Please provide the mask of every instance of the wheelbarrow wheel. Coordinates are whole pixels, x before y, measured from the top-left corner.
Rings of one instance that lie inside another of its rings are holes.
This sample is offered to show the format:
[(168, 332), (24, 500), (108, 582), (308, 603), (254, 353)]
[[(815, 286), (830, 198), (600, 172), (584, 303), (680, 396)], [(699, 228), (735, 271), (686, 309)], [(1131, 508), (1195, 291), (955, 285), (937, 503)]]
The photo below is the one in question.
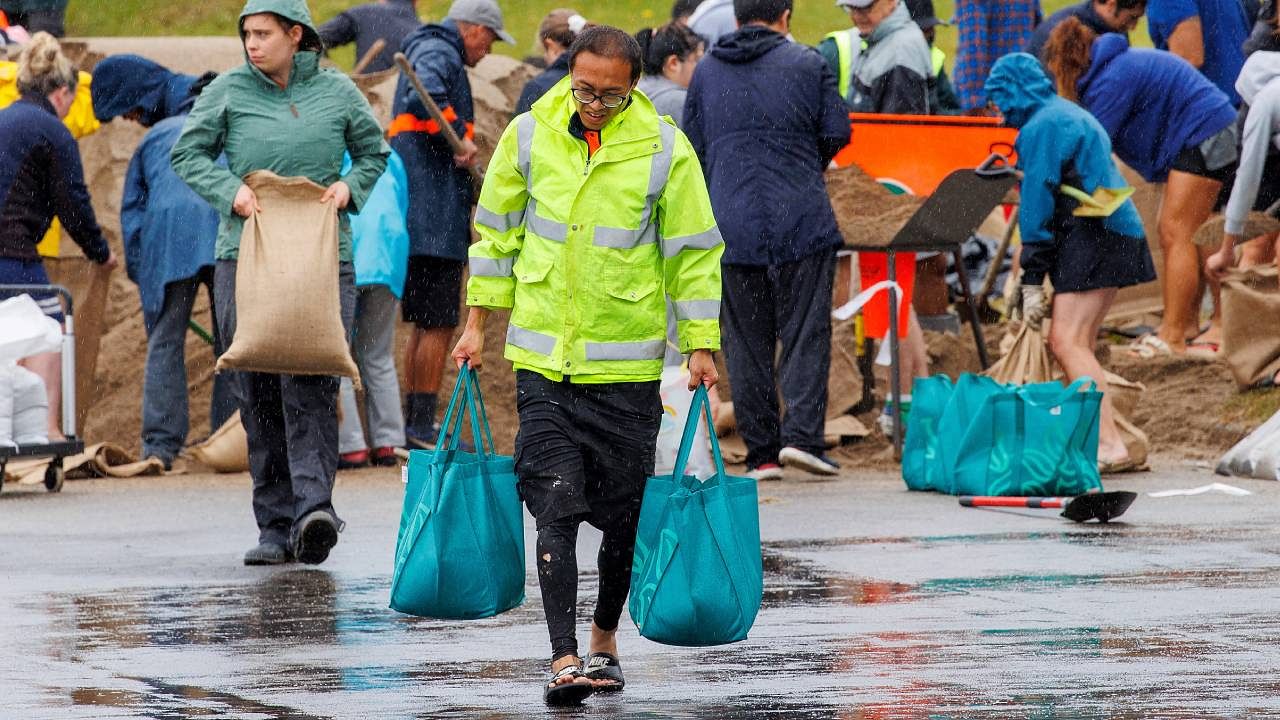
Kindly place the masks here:
[(62, 459), (58, 458), (51, 463), (46, 470), (44, 481), (44, 485), (48, 492), (55, 493), (60, 492), (63, 487), (65, 479), (65, 471), (62, 464)]

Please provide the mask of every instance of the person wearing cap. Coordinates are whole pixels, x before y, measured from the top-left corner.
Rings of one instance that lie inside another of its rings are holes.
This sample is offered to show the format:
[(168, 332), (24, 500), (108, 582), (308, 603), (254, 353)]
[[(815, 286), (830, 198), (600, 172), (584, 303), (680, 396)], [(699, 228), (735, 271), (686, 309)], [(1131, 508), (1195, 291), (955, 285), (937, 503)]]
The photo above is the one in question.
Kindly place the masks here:
[[(241, 178), (256, 170), (268, 170), (282, 177), (302, 176), (326, 188), (320, 201), (333, 203), (339, 215), (339, 292), (342, 321), (349, 334), (356, 300), (349, 212), (359, 212), (387, 163), (388, 151), (381, 128), (363, 94), (345, 74), (318, 66), (323, 46), (304, 0), (248, 0), (239, 17), (238, 27), (247, 62), (218, 76), (199, 96), (171, 154), (174, 171), (221, 215), (215, 250), (215, 298), (218, 323), (227, 344), (233, 343), (236, 327), (236, 268), (244, 221), (260, 208), (255, 193)], [(331, 501), (340, 445), (337, 412), (339, 378), (329, 376), (239, 372), (232, 377), (248, 442), (254, 509), (260, 542), (243, 556), (246, 565), (275, 565), (295, 560), (312, 565), (326, 560), (342, 526)], [(351, 156), (351, 169), (342, 173), (344, 151)]]
[(477, 162), (473, 102), (467, 71), (487, 55), (497, 39), (514, 45), (514, 38), (504, 30), (502, 12), (493, 0), (454, 0), (445, 20), (425, 25), (406, 38), (401, 48), (422, 84), (462, 142), (463, 152), (455, 153), (407, 78), (400, 77), (393, 104), (393, 119), (387, 132), (392, 148), (401, 156), (408, 174), (409, 196), (407, 223), (410, 240), (410, 255), (401, 306), (401, 319), (414, 325), (404, 360), (407, 389), (404, 429), (408, 448), (434, 448), (437, 429), (434, 422), (437, 399), (453, 333), (458, 323), (462, 276), (471, 237), (470, 227), (473, 186), (468, 168)]
[(541, 73), (527, 82), (516, 104), (514, 115), (519, 115), (529, 111), (534, 103), (569, 73), (566, 51), (576, 37), (589, 23), (584, 17), (572, 9), (561, 8), (550, 11), (539, 26), (538, 38), (543, 50), (543, 57), (546, 67)]
[[(555, 705), (576, 704), (593, 692), (624, 689), (616, 632), (630, 587), (636, 532), (645, 485), (653, 471), (662, 407), (659, 389), (667, 340), (667, 302), (676, 306), (678, 351), (689, 356), (689, 390), (719, 380), (712, 354), (719, 346), (722, 241), (698, 159), (685, 136), (636, 88), (644, 65), (637, 41), (617, 28), (596, 25), (581, 32), (568, 50), (570, 74), (507, 127), (494, 152), (476, 210), (475, 229), (481, 240), (470, 247), (467, 326), (452, 355), (459, 366), (479, 367), (483, 359), (486, 320), (492, 310), (510, 310), (504, 355), (515, 367), (519, 427), (514, 450), (519, 493), (537, 524), (537, 576), (551, 642), (552, 676), (542, 688), (545, 702)], [(578, 592), (577, 534), (583, 520), (601, 530), (597, 596), (586, 663), (580, 658), (576, 632)]]
[(394, 57), (405, 38), (422, 25), (416, 10), (417, 0), (379, 0), (346, 9), (321, 25), (317, 30), (327, 50), (354, 42), (357, 60), (362, 59), (379, 39), (384, 42), (384, 46), (362, 70), (363, 73), (377, 73), (395, 66)]
[(928, 114), (932, 60), (929, 47), (920, 28), (913, 22), (903, 0), (837, 0), (836, 4), (847, 11), (854, 24), (851, 29), (829, 33), (817, 47), (837, 78), (839, 92), (851, 111), (863, 113)]
[(936, 17), (932, 0), (905, 0), (909, 13), (920, 29), (931, 50), (931, 73), (929, 81), (930, 99), (930, 109), (933, 114), (955, 115), (960, 113), (961, 107), (945, 67), (947, 57), (945, 51), (935, 45), (936, 26), (947, 24)]
[[(218, 213), (182, 181), (172, 169), (170, 155), (199, 92), (213, 77), (212, 72), (201, 78), (172, 71), (138, 55), (112, 55), (96, 64), (92, 92), (94, 111), (103, 124), (121, 116), (149, 129), (130, 160), (125, 180), (120, 214), (126, 273), (138, 287), (147, 339), (147, 352), (142, 395), (141, 457), (157, 457), (168, 470), (186, 443), (189, 427), (188, 389), (185, 356), (187, 330), (197, 296), (203, 286), (213, 301), (214, 251), (219, 222)], [(227, 373), (214, 375), (210, 416), (211, 429), (218, 429), (235, 411), (235, 402)], [(215, 314), (211, 330), (215, 357), (226, 349)]]

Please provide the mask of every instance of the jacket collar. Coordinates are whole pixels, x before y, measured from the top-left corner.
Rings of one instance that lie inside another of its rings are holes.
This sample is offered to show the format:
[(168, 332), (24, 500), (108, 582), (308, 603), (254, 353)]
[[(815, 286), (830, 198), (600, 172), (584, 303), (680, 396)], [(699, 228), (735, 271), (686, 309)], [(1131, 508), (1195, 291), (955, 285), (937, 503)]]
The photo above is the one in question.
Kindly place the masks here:
[(893, 12), (880, 23), (864, 40), (869, 45), (874, 45), (912, 22), (910, 15), (904, 0), (899, 0)]
[[(292, 88), (295, 84), (308, 81), (316, 76), (319, 72), (319, 55), (311, 51), (299, 51), (294, 54), (292, 67), (286, 89)], [(246, 64), (253, 75), (272, 87), (279, 87), (260, 70), (246, 59)]]
[[(661, 122), (652, 103), (640, 92), (632, 91), (626, 107), (611, 120), (601, 131), (602, 138), (607, 137), (609, 142), (601, 148), (609, 148), (610, 156), (616, 160), (636, 155), (653, 153), (652, 144), (658, 136), (657, 122)], [(567, 136), (571, 135), (570, 124), (577, 111), (571, 92), (572, 77), (567, 75), (532, 106), (531, 112), (538, 123), (553, 131)]]
[(57, 118), (57, 111), (47, 97), (41, 95), (28, 93), (21, 96), (20, 100), (33, 105), (47, 112)]
[(1124, 53), (1130, 47), (1126, 36), (1114, 33), (1107, 33), (1098, 37), (1090, 51), (1090, 66), (1077, 82), (1077, 92), (1083, 94), (1090, 85), (1102, 74), (1115, 58)]

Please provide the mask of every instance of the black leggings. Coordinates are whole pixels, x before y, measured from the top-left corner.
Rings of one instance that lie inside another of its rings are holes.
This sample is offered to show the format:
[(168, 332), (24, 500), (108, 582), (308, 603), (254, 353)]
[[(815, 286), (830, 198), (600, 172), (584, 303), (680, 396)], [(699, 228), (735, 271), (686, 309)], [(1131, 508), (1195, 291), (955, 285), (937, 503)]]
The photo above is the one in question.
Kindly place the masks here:
[[(541, 591), (552, 647), (552, 660), (579, 653), (575, 630), (578, 574), (576, 552), (577, 533), (581, 517), (567, 517), (555, 521), (539, 529), (537, 541), (537, 564)], [(637, 516), (631, 515), (630, 522), (605, 531), (598, 555), (599, 589), (593, 621), (600, 630), (611, 631), (617, 628), (621, 614), (630, 586)]]

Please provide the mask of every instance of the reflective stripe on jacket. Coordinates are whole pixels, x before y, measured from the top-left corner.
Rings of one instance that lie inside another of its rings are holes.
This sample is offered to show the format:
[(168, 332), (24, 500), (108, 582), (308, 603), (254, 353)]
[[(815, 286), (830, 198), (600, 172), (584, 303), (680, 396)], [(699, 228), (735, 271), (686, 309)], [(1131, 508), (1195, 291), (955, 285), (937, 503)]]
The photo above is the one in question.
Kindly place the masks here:
[(719, 348), (720, 263), (723, 247), (698, 159), (684, 134), (660, 118), (645, 95), (633, 91), (628, 106), (602, 130), (602, 147), (589, 157), (586, 143), (570, 134), (569, 126), (575, 110), (567, 77), (506, 128), (488, 169), (474, 220), (480, 241), (470, 247), (469, 305), (512, 309), (504, 355), (517, 366), (535, 370), (551, 379), (584, 382), (648, 381), (660, 378), (666, 342), (666, 297), (675, 309), (680, 352)]

